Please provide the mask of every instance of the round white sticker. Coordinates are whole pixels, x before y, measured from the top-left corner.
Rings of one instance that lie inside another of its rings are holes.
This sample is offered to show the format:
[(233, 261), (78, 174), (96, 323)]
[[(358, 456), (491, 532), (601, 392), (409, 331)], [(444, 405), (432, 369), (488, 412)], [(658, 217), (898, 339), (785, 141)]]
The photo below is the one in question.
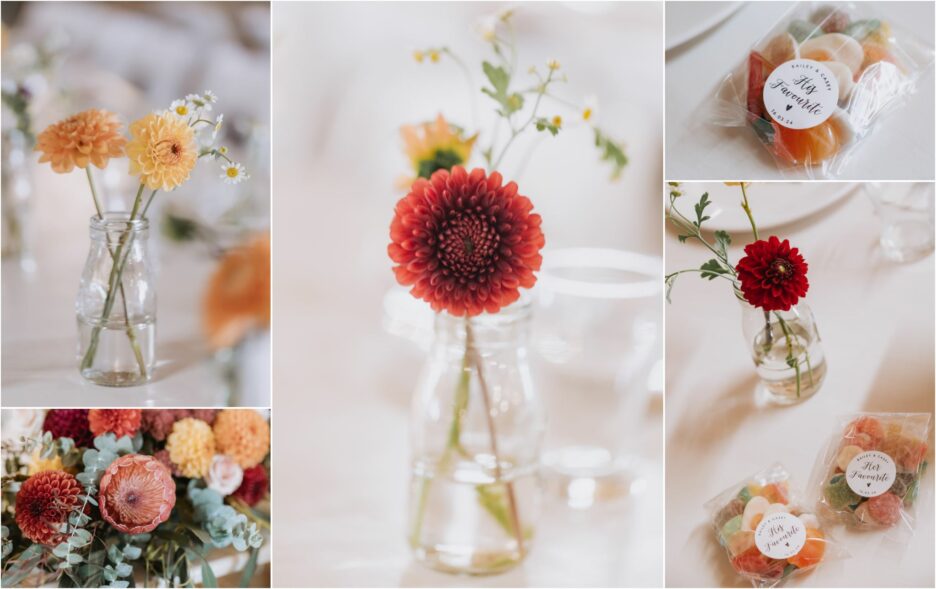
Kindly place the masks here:
[(764, 517), (755, 530), (754, 538), (757, 549), (764, 555), (773, 559), (786, 559), (798, 554), (805, 544), (806, 540), (806, 528), (802, 520), (792, 514), (784, 512), (779, 512)]
[(784, 63), (774, 69), (767, 79), (763, 91), (763, 97), (766, 110), (770, 117), (785, 127), (793, 129), (807, 129), (825, 122), (833, 113), (837, 106), (839, 92), (837, 78), (826, 66), (819, 62), (806, 59), (796, 59)]
[(881, 495), (889, 490), (895, 481), (896, 475), (896, 466), (892, 458), (883, 452), (875, 451), (866, 451), (857, 455), (849, 462), (846, 472), (846, 480), (849, 487), (857, 494), (862, 497), (873, 497)]

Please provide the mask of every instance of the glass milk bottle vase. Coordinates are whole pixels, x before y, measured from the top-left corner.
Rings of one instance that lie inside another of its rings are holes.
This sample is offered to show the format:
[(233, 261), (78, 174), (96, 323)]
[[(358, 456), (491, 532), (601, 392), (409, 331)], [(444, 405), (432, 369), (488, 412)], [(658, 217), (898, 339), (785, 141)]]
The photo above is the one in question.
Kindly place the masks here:
[(809, 398), (819, 390), (826, 374), (827, 368), (821, 341), (815, 319), (809, 306), (802, 302), (786, 311), (765, 311), (740, 300), (742, 311), (742, 329), (752, 355), (761, 386), (770, 401), (779, 404), (793, 404)]
[(79, 335), (78, 359), (81, 375), (92, 383), (108, 386), (131, 386), (144, 383), (150, 379), (154, 362), (156, 318), (155, 278), (148, 240), (148, 221), (144, 219), (131, 220), (127, 213), (106, 213), (103, 218), (93, 217), (90, 222), (90, 246), (76, 300), (76, 312)]
[(540, 504), (539, 462), (545, 425), (545, 411), (530, 374), (527, 355), (530, 303), (518, 303), (495, 314), (464, 318), (442, 313), (436, 316), (434, 343), (413, 400), (411, 422), (412, 476), (410, 493), (408, 538), (416, 558), (428, 566), (452, 573), (487, 574), (506, 570), (521, 562), (529, 551)]

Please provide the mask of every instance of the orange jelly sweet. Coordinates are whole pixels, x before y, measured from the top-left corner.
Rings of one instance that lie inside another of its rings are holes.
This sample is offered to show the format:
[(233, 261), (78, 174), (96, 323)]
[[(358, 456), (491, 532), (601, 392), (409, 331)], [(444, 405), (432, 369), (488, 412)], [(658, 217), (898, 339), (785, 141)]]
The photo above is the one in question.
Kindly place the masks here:
[(807, 528), (806, 533), (807, 539), (802, 549), (795, 555), (789, 558), (788, 562), (800, 569), (809, 567), (817, 564), (823, 559), (826, 543), (823, 532), (817, 529)]
[(775, 134), (773, 147), (776, 155), (796, 165), (813, 165), (821, 162), (831, 157), (838, 152), (842, 144), (843, 133), (838, 124), (834, 120), (830, 119), (814, 127), (807, 129), (790, 129), (778, 124), (774, 123)]

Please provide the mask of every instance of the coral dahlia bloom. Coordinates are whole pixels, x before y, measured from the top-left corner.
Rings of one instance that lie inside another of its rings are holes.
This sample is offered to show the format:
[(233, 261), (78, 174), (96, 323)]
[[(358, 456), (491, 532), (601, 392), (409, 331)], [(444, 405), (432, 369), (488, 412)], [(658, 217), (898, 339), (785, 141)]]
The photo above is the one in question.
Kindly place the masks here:
[(172, 431), (166, 440), (166, 449), (169, 453), (170, 460), (177, 468), (181, 476), (192, 478), (201, 478), (208, 472), (216, 447), (214, 435), (211, 426), (200, 420), (192, 418), (185, 418), (174, 423)]
[(203, 300), (203, 326), (211, 345), (217, 349), (234, 346), (244, 338), (247, 333), (254, 329), (267, 327), (270, 322), (270, 242), (268, 233), (255, 237), (242, 247), (232, 250), (225, 255), (209, 284)]
[(429, 180), (419, 179), (412, 185), (410, 192), (397, 203), (390, 229), (391, 243), (388, 247), (389, 256), (396, 264), (393, 269), (399, 284), (412, 287), (411, 294), (430, 303), (434, 311), (446, 311), (455, 316), (474, 316), (484, 312), (494, 313), (520, 298), (519, 288), (533, 287), (542, 262), (541, 249), (545, 244), (540, 215), (532, 212), (533, 205), (527, 197), (518, 194), (514, 181), (502, 186), (502, 177), (497, 171), (488, 176), (479, 168), (469, 173), (458, 165), (450, 171), (438, 170)]
[(746, 256), (739, 261), (736, 268), (742, 291), (747, 302), (766, 311), (788, 310), (807, 294), (809, 285), (806, 275), (809, 267), (797, 248), (791, 248), (788, 240), (781, 241), (775, 236), (771, 236), (767, 241), (759, 240), (746, 246), (744, 251)]
[(41, 152), (39, 163), (50, 162), (53, 170), (58, 173), (69, 173), (76, 167), (85, 169), (90, 163), (103, 169), (111, 157), (123, 156), (126, 140), (120, 133), (120, 124), (115, 115), (105, 110), (92, 109), (74, 115), (62, 121), (52, 124), (37, 136), (35, 150)]
[(168, 519), (176, 500), (175, 484), (169, 469), (155, 457), (136, 454), (130, 454), (118, 458), (106, 470), (100, 482), (100, 490), (98, 498), (100, 511), (103, 518), (120, 532), (130, 534), (140, 534), (149, 532)]
[(141, 181), (148, 189), (170, 191), (186, 181), (197, 161), (197, 148), (193, 130), (185, 120), (171, 113), (159, 114), (153, 113), (135, 122), (130, 127), (131, 139), (126, 148), (127, 155), (130, 161), (130, 173), (140, 177)]
[(81, 492), (81, 486), (73, 475), (60, 471), (44, 471), (29, 477), (22, 485), (16, 496), (15, 509), (15, 518), (22, 535), (34, 542), (46, 545), (55, 545), (65, 540), (66, 536), (55, 528), (61, 524), (66, 523), (69, 515), (79, 502), (78, 496)]
[(91, 409), (88, 413), (89, 428), (95, 437), (108, 433), (113, 433), (117, 438), (135, 435), (141, 426), (142, 412), (138, 409)]
[(90, 430), (87, 409), (50, 409), (46, 415), (42, 427), (43, 431), (52, 433), (54, 438), (71, 438), (77, 447), (90, 447), (93, 442), (93, 436)]
[(247, 469), (258, 465), (266, 456), (269, 451), (270, 441), (270, 428), (266, 420), (258, 413), (251, 409), (227, 409), (221, 411), (215, 420), (214, 431), (218, 452), (232, 457), (242, 468)]

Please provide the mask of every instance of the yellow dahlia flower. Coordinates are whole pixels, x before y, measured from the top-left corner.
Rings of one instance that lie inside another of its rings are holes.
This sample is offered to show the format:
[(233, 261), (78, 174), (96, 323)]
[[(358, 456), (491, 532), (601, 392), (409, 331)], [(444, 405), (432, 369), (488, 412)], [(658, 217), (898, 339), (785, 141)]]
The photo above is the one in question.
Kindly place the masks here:
[(28, 466), (28, 474), (31, 476), (39, 472), (52, 471), (65, 471), (62, 458), (56, 454), (49, 458), (41, 458), (41, 449), (38, 448), (31, 454)]
[(74, 115), (64, 120), (51, 125), (38, 135), (35, 150), (42, 153), (38, 163), (50, 162), (53, 170), (58, 173), (69, 173), (76, 167), (85, 168), (91, 164), (103, 169), (110, 158), (122, 156), (126, 140), (119, 132), (120, 124), (115, 115), (105, 110), (92, 109)]
[(440, 113), (434, 122), (429, 122), (418, 125), (403, 125), (400, 130), (404, 145), (404, 150), (412, 165), (417, 177), (428, 178), (436, 171), (440, 169), (450, 170), (453, 166), (465, 164), (469, 159), (477, 135), (465, 138), (462, 130), (449, 125)]
[(148, 189), (170, 191), (186, 181), (195, 165), (198, 157), (194, 132), (184, 119), (170, 113), (164, 114), (151, 114), (133, 123), (130, 127), (131, 139), (126, 149), (130, 164), (130, 173), (140, 177), (141, 181)]
[(167, 439), (166, 446), (170, 461), (175, 465), (182, 476), (192, 478), (201, 478), (209, 471), (212, 459), (215, 453), (215, 438), (211, 428), (206, 422), (193, 418), (186, 418), (176, 422)]
[(261, 463), (269, 451), (270, 443), (270, 430), (269, 425), (263, 417), (255, 411), (250, 409), (226, 409), (219, 413), (214, 424), (214, 435), (219, 453), (229, 455), (244, 469), (251, 468)]

